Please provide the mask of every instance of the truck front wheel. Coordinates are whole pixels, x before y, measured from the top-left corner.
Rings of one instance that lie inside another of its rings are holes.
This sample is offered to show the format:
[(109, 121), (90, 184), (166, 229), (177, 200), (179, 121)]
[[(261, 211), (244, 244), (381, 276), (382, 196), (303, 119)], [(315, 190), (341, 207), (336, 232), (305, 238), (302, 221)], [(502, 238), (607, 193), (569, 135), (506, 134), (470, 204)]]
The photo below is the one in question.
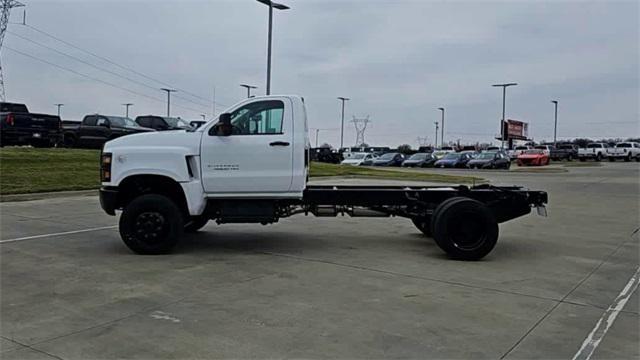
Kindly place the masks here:
[(469, 198), (459, 199), (452, 201), (446, 201), (439, 205), (440, 209), (436, 209), (432, 228), (434, 239), (439, 247), (447, 253), (452, 258), (463, 260), (479, 260), (491, 252), (497, 242), (499, 231), (498, 224), (490, 209), (482, 203)]
[(131, 201), (123, 210), (119, 223), (119, 229), (121, 237), (127, 246), (136, 253), (146, 255), (164, 254), (170, 252), (179, 241), (182, 235), (184, 226), (182, 214), (179, 208), (172, 200), (165, 196), (156, 194), (146, 194), (138, 197)]

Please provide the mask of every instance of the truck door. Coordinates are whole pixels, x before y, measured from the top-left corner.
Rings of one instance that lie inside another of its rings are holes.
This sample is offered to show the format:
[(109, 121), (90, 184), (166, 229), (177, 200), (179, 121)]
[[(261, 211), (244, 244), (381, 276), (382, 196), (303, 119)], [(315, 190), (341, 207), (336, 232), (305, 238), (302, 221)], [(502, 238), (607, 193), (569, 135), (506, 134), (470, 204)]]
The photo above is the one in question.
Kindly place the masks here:
[(96, 126), (97, 119), (97, 115), (86, 115), (80, 125), (77, 132), (78, 139), (78, 144), (82, 146), (92, 146), (94, 141), (94, 137), (92, 134), (93, 130)]
[(293, 172), (293, 127), (294, 129), (292, 101), (285, 97), (274, 97), (267, 99), (253, 99), (241, 104), (230, 112), (233, 133), (228, 136), (216, 135), (215, 124), (209, 125), (203, 134), (201, 146), (201, 170), (205, 192), (216, 194), (241, 193), (248, 196), (264, 193), (287, 193), (291, 187)]

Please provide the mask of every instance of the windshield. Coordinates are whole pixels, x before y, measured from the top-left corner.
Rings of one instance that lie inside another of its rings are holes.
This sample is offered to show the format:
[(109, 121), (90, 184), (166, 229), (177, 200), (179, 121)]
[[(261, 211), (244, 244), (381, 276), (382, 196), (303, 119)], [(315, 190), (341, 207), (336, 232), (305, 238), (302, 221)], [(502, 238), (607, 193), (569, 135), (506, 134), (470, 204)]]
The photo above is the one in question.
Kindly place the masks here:
[(426, 159), (428, 154), (424, 153), (417, 153), (413, 155), (408, 159), (411, 160), (422, 160)]
[(494, 158), (496, 153), (494, 152), (484, 152), (486, 153), (482, 153), (476, 158), (479, 159), (492, 159)]
[(525, 146), (518, 146), (514, 149), (517, 150), (526, 150), (529, 148)]
[(600, 144), (589, 144), (588, 143), (587, 148), (600, 148), (603, 146)]
[(350, 159), (364, 159), (366, 155), (367, 154), (361, 153), (355, 153), (350, 156)]
[(461, 154), (457, 153), (447, 153), (449, 154), (445, 155), (443, 159), (446, 160), (455, 160), (460, 158), (461, 156)]
[(393, 159), (396, 155), (396, 153), (388, 153), (379, 157), (380, 160), (389, 160)]
[(108, 118), (111, 124), (114, 125), (122, 127), (141, 127), (130, 118), (122, 117), (109, 116)]
[(621, 143), (616, 145), (616, 148), (630, 148), (632, 147), (630, 143)]
[(535, 146), (534, 149), (546, 150), (548, 149), (547, 146)]

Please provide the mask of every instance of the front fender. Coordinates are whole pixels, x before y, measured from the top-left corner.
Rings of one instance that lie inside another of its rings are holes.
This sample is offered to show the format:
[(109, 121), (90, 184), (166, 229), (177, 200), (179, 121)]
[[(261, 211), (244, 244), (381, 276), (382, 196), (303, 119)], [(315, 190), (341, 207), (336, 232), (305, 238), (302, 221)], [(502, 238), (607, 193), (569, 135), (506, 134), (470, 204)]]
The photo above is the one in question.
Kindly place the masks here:
[(187, 163), (187, 157), (193, 155), (190, 149), (182, 147), (146, 147), (142, 148), (134, 147), (119, 147), (112, 150), (111, 182), (102, 184), (106, 186), (118, 186), (122, 180), (133, 175), (159, 175), (168, 177), (178, 182), (188, 182), (192, 180)]

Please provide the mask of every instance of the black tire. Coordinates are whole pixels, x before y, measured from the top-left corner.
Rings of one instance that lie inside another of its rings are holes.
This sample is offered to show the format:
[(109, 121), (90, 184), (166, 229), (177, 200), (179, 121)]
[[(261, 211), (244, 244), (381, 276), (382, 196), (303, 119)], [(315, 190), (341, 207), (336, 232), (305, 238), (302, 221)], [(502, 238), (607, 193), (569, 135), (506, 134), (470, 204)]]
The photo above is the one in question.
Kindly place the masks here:
[(512, 162), (507, 162), (506, 165), (505, 169), (508, 170), (510, 169), (511, 163)]
[(569, 155), (567, 158), (567, 161), (572, 162), (573, 160), (573, 155)]
[(594, 159), (598, 162), (600, 162), (602, 159), (602, 155), (598, 153), (596, 156), (596, 159)]
[(208, 217), (204, 216), (200, 215), (202, 216), (194, 216), (190, 217), (188, 221), (184, 223), (184, 232), (191, 233), (197, 232), (199, 230), (207, 224), (210, 219)]
[(434, 234), (435, 219), (436, 219), (439, 213), (444, 207), (449, 205), (449, 204), (453, 203), (467, 199), (466, 197), (451, 197), (453, 198), (446, 199), (435, 208), (430, 218), (430, 220), (429, 229), (431, 234)]
[(585, 162), (586, 160), (586, 158), (582, 157), (580, 158), (579, 159), (580, 162)]
[(478, 260), (489, 254), (496, 245), (499, 233), (498, 223), (489, 208), (482, 203), (469, 198), (458, 198), (454, 201), (443, 202), (432, 221), (433, 236), (438, 246), (454, 259), (467, 260)]
[(632, 155), (630, 152), (624, 159), (625, 162), (630, 162), (632, 159)]
[(412, 221), (415, 226), (425, 235), (428, 237), (432, 237), (431, 226), (431, 218), (429, 217), (426, 217), (422, 218), (413, 218)]
[(120, 218), (119, 229), (122, 240), (134, 253), (145, 255), (152, 255), (169, 253), (176, 245), (182, 236), (184, 226), (182, 213), (176, 204), (169, 198), (159, 194), (146, 194), (138, 197), (131, 201), (124, 209)]
[(635, 159), (637, 161), (635, 162), (640, 162), (640, 154), (638, 155), (637, 155)]
[(614, 157), (610, 157), (608, 158), (609, 162), (615, 162), (615, 158)]

